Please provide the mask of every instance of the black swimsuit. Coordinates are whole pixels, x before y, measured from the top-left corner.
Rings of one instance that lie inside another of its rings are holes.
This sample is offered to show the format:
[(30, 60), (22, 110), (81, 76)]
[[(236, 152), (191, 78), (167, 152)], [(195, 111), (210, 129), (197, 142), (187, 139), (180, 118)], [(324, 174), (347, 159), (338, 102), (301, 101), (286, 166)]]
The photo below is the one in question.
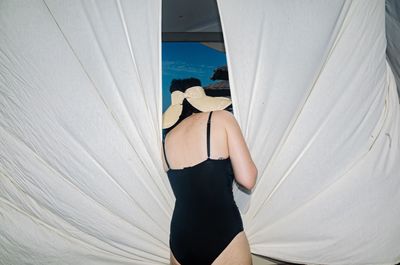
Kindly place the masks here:
[[(234, 176), (230, 158), (222, 159), (210, 159), (210, 124), (212, 111), (210, 112), (207, 124), (207, 159), (193, 166), (186, 167), (182, 169), (168, 169), (167, 174), (176, 199), (170, 227), (170, 237), (169, 242), (172, 253), (178, 262), (182, 265), (192, 265), (196, 264), (207, 265), (211, 264), (228, 245), (237, 234), (243, 230), (243, 225), (240, 213), (234, 200), (232, 190), (232, 185)], [(163, 140), (164, 148), (164, 154), (167, 165), (169, 166), (165, 152), (165, 145)]]

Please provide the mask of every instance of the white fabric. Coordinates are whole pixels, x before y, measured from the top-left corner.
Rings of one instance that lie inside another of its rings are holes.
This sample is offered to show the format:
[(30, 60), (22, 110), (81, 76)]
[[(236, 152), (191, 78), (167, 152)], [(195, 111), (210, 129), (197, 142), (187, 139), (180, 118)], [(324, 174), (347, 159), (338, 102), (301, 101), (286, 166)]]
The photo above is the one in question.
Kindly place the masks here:
[(161, 163), (161, 49), (161, 0), (95, 1), (26, 1), (2, 0), (0, 4), (0, 231), (0, 264), (167, 264), (169, 260), (168, 238), (173, 202), (173, 195)]
[[(0, 8), (0, 264), (169, 264), (168, 235), (174, 199), (161, 159), (161, 0), (84, 1), (40, 0), (24, 1), (2, 0)], [(399, 262), (400, 229), (398, 204), (400, 193), (399, 107), (393, 75), (385, 61), (384, 1), (260, 1), (219, 0), (228, 56), (234, 110), (259, 170), (258, 183), (251, 197), (235, 189), (235, 195), (242, 212), (252, 252), (287, 261), (332, 264), (379, 264)]]
[(252, 252), (278, 259), (302, 263), (345, 264), (392, 264), (400, 261), (400, 141), (400, 119), (398, 95), (392, 72), (385, 59), (385, 4), (384, 0), (358, 1), (316, 1), (218, 0), (228, 62), (233, 108), (260, 173), (255, 189), (251, 196), (236, 193), (245, 213), (245, 224)]

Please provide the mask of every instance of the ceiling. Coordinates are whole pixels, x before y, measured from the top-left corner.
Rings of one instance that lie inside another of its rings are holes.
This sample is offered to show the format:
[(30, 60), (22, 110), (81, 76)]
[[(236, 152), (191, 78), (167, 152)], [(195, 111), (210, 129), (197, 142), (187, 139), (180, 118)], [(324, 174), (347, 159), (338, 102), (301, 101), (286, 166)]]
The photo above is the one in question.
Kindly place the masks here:
[(223, 40), (218, 8), (216, 0), (164, 0), (162, 6), (162, 23), (163, 41), (194, 41), (217, 42), (222, 42)]
[[(225, 51), (223, 41), (224, 43), (218, 10), (218, 6), (216, 0), (162, 0), (162, 41), (188, 41), (199, 42), (211, 48), (221, 51)], [(388, 44), (387, 55), (398, 83), (400, 84), (400, 62), (398, 54), (400, 54), (400, 47), (399, 43), (400, 35), (400, 1), (396, 0), (386, 0), (386, 33)], [(397, 86), (400, 94), (400, 85)]]

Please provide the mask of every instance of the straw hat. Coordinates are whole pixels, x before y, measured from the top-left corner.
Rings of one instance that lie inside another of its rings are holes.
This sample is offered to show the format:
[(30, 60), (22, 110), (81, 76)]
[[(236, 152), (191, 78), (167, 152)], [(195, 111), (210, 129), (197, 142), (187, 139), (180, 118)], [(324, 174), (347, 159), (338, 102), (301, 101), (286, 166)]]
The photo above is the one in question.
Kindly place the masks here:
[(182, 105), (184, 99), (186, 98), (189, 103), (197, 109), (203, 112), (206, 112), (218, 110), (223, 110), (231, 104), (231, 99), (224, 97), (215, 97), (207, 96), (202, 86), (193, 86), (188, 88), (183, 92), (179, 90), (176, 90), (171, 93), (171, 104), (163, 114), (162, 128), (164, 129), (168, 128), (172, 126), (178, 121), (181, 114), (183, 106)]

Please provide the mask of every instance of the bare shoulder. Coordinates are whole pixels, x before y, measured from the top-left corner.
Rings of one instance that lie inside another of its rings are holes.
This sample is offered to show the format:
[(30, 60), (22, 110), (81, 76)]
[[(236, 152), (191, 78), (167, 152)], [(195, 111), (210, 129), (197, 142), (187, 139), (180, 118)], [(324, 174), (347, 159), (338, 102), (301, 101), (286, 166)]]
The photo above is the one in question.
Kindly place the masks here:
[(234, 115), (229, 111), (222, 109), (224, 110), (217, 110), (212, 112), (221, 117), (229, 118), (227, 119), (232, 118), (234, 118)]
[(221, 122), (225, 123), (226, 124), (233, 124), (237, 123), (236, 119), (232, 113), (226, 110), (216, 110), (218, 111), (213, 111), (216, 118), (217, 119)]
[(257, 169), (255, 164), (252, 158), (246, 142), (240, 127), (235, 117), (231, 112), (224, 110), (216, 111), (216, 119), (225, 127), (227, 138), (229, 154), (231, 160), (235, 178), (239, 184), (249, 190), (253, 188), (255, 184), (257, 175)]
[(237, 134), (241, 129), (234, 115), (230, 111), (224, 110), (217, 110), (219, 111), (215, 111), (216, 120), (218, 120), (218, 123), (223, 125), (228, 134), (230, 132), (235, 132), (235, 130)]

